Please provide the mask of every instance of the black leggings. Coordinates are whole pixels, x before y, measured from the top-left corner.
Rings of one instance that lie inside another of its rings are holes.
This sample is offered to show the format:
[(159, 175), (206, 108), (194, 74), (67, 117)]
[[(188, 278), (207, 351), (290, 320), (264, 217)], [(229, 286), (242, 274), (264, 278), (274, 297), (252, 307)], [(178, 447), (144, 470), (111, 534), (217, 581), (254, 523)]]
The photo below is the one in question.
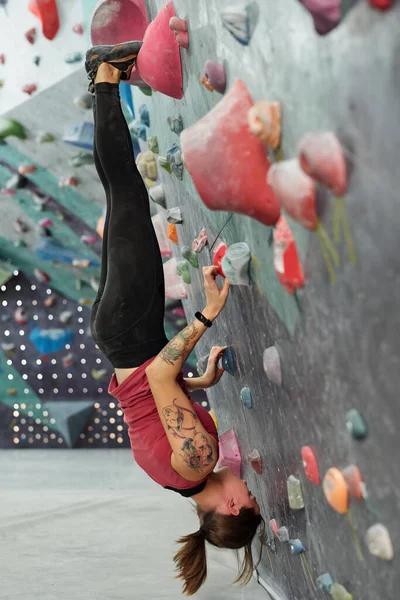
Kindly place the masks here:
[(122, 112), (118, 84), (100, 83), (95, 85), (95, 128), (94, 155), (96, 168), (106, 193), (107, 209), (103, 237), (100, 281), (97, 296), (92, 309), (91, 320), (92, 336), (102, 352), (110, 361), (114, 368), (131, 368), (139, 366), (160, 351), (168, 342), (164, 330), (164, 313), (165, 301), (163, 268), (159, 247), (151, 219), (147, 190), (135, 163), (130, 133)]

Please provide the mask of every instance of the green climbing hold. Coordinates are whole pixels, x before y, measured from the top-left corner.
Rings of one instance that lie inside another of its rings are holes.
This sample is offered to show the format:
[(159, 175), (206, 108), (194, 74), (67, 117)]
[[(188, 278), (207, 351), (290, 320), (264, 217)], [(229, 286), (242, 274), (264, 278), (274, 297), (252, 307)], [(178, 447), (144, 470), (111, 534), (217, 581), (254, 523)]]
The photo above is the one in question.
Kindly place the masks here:
[(172, 170), (170, 165), (168, 161), (165, 157), (161, 156), (158, 156), (158, 161), (161, 167), (166, 170), (166, 171), (172, 175)]
[(150, 87), (140, 87), (139, 85), (139, 89), (144, 95), (148, 96), (152, 96), (153, 92), (152, 88)]
[(178, 117), (173, 116), (169, 116), (167, 119), (167, 123), (172, 132), (173, 132), (179, 136), (182, 132), (184, 128), (182, 117), (179, 114)]
[(346, 415), (346, 425), (353, 438), (360, 440), (364, 439), (367, 435), (368, 431), (367, 425), (365, 421), (362, 416), (357, 409), (351, 409)]
[(14, 136), (19, 138), (23, 140), (27, 138), (24, 127), (19, 122), (12, 119), (7, 119), (0, 116), (0, 139), (5, 139), (9, 136)]
[(302, 490), (300, 480), (292, 475), (290, 475), (287, 481), (288, 496), (289, 500), (289, 505), (292, 510), (299, 510), (304, 509), (304, 502)]
[(93, 154), (88, 152), (82, 151), (80, 151), (71, 158), (68, 162), (70, 166), (78, 168), (79, 167), (86, 165), (93, 164), (94, 160), (94, 158)]
[(183, 261), (177, 261), (176, 266), (176, 271), (178, 275), (182, 277), (183, 281), (187, 284), (191, 284), (191, 279), (188, 262), (185, 260), (181, 260)]
[(183, 246), (181, 249), (181, 253), (184, 259), (185, 258), (196, 270), (199, 266), (197, 254), (188, 246)]
[(333, 583), (332, 588), (331, 595), (333, 600), (353, 600), (353, 595), (348, 592), (343, 586), (337, 583)]
[(36, 139), (37, 142), (40, 143), (51, 143), (55, 141), (55, 139), (53, 135), (51, 133), (47, 132), (41, 132), (43, 133), (39, 133)]
[(159, 148), (158, 137), (156, 136), (150, 136), (148, 140), (148, 149), (152, 151), (153, 153), (158, 154), (159, 154)]

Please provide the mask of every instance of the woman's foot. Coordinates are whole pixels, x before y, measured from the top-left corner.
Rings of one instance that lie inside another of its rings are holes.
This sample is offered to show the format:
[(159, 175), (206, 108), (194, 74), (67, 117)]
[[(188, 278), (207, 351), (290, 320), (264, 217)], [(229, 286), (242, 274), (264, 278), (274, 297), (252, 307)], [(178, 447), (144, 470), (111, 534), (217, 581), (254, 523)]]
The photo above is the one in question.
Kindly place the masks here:
[(88, 88), (91, 93), (94, 93), (94, 85), (96, 78), (98, 68), (103, 63), (108, 63), (121, 72), (121, 79), (125, 80), (129, 79), (132, 70), (136, 62), (137, 56), (142, 45), (141, 41), (132, 41), (112, 46), (96, 46), (92, 48), (87, 52), (85, 66), (90, 83)]

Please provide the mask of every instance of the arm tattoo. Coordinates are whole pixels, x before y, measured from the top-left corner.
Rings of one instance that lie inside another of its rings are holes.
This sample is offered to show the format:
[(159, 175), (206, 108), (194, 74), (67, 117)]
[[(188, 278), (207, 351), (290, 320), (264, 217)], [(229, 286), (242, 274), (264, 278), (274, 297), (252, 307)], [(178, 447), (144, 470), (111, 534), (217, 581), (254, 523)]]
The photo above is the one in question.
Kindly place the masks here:
[[(177, 406), (175, 397), (172, 405), (165, 407), (162, 412), (164, 418), (167, 426), (167, 431), (170, 432), (175, 439), (181, 439), (183, 442), (180, 455), (191, 469), (200, 472), (206, 467), (213, 462), (213, 449), (207, 438), (202, 432), (197, 430), (196, 426), (198, 425), (199, 420), (196, 412), (183, 407)], [(187, 417), (185, 419), (185, 413), (187, 413)]]
[(159, 355), (164, 362), (173, 366), (177, 360), (182, 359), (182, 364), (193, 349), (192, 343), (197, 334), (196, 326), (192, 323), (174, 337), (162, 350)]

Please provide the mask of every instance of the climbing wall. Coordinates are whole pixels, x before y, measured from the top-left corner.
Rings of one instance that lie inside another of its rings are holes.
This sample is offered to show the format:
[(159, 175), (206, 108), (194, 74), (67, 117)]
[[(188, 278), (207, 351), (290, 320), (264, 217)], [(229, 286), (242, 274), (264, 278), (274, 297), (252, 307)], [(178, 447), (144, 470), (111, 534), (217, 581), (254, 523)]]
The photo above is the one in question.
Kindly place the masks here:
[[(174, 262), (169, 273), (182, 275), (180, 291), (189, 321), (204, 304), (200, 269), (225, 253), (214, 254), (221, 241), (230, 247), (221, 266), (234, 282), (225, 310), (195, 348), (199, 359), (207, 355), (212, 345), (229, 345), (231, 353), (229, 371), (208, 395), (217, 416), (220, 434), (234, 429), (242, 459), (241, 472), (259, 502), (267, 524), (268, 538), (259, 572), (272, 597), (298, 600), (331, 597), (337, 599), (395, 600), (400, 582), (397, 554), (400, 536), (398, 509), (400, 489), (396, 457), (399, 452), (397, 391), (399, 384), (398, 310), (399, 282), (397, 191), (400, 183), (397, 162), (400, 136), (398, 46), (400, 27), (400, 4), (394, 1), (389, 11), (379, 10), (366, 0), (344, 3), (328, 14), (310, 13), (307, 7), (324, 4), (286, 0), (251, 3), (245, 11), (225, 10), (232, 0), (175, 0), (176, 15), (188, 21), (172, 23), (181, 46), (183, 87), (175, 61), (160, 54), (156, 55), (163, 72), (159, 77), (145, 62), (156, 46), (174, 49), (167, 32), (171, 8), (163, 10), (163, 0), (149, 0), (146, 4), (150, 20), (162, 13), (147, 38), (138, 72), (155, 90), (162, 90), (171, 96), (132, 88), (137, 120), (135, 134), (143, 153), (138, 162), (162, 220), (169, 215)], [(268, 107), (258, 105), (248, 117), (248, 109), (257, 101), (280, 102), (282, 132), (279, 138), (279, 120)], [(204, 227), (209, 242), (195, 257), (188, 249)], [(300, 156), (297, 148), (304, 135), (314, 131), (333, 132), (337, 138), (304, 139)], [(182, 223), (177, 212), (164, 212), (176, 206), (181, 210)], [(274, 228), (280, 212), (285, 218)], [(159, 157), (145, 154), (150, 147)]]

